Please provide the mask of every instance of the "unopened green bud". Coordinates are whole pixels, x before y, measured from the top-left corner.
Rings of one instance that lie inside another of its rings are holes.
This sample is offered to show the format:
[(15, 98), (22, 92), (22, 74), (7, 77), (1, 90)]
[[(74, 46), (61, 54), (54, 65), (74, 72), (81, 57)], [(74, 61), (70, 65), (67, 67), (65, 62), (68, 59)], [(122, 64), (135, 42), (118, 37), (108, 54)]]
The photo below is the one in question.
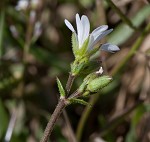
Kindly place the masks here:
[(100, 77), (99, 77), (95, 79), (88, 83), (90, 84), (87, 85), (87, 89), (85, 89), (91, 92), (97, 92), (109, 84), (112, 80), (112, 78), (108, 76), (102, 76)]
[(88, 84), (95, 79), (100, 76), (103, 72), (103, 68), (101, 66), (100, 69), (97, 71), (93, 73), (91, 73), (84, 78), (83, 82), (80, 86), (78, 90), (80, 93), (84, 92), (87, 87)]
[(82, 93), (83, 91), (84, 93), (84, 91), (87, 87), (87, 86), (89, 83), (90, 82), (97, 77), (97, 75), (94, 71), (94, 73), (92, 73), (88, 75), (84, 78), (83, 82), (80, 86), (78, 90), (78, 91)]

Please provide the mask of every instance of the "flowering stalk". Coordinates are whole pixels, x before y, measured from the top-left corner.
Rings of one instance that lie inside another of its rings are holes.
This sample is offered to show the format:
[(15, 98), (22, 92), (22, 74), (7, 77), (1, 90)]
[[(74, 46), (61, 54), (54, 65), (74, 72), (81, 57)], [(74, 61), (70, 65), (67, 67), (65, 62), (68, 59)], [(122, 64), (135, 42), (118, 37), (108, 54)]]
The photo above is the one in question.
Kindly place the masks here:
[[(96, 53), (99, 49), (104, 50), (110, 52), (115, 52), (119, 50), (121, 50), (115, 45), (113, 45), (109, 43), (103, 44), (99, 47), (95, 47), (98, 42), (105, 36), (114, 30), (112, 29), (107, 30), (109, 26), (105, 25), (101, 26), (97, 28), (90, 34), (89, 35), (90, 29), (90, 25), (88, 17), (84, 15), (83, 15), (80, 20), (79, 14), (76, 14), (76, 18), (77, 32), (75, 30), (72, 25), (69, 21), (65, 19), (65, 23), (68, 28), (72, 31), (72, 39), (73, 53), (75, 57), (74, 61), (71, 65), (71, 70), (66, 86), (66, 91), (63, 87), (59, 79), (57, 77), (57, 82), (60, 95), (60, 99), (56, 108), (51, 116), (51, 117), (44, 132), (43, 138), (42, 138), (40, 142), (47, 142), (49, 137), (50, 136), (56, 122), (62, 111), (66, 106), (71, 104), (74, 103), (79, 103), (83, 105), (89, 105), (89, 103), (88, 103), (82, 99), (79, 99), (82, 97), (92, 95), (99, 91), (101, 89), (108, 85), (112, 80), (112, 78), (108, 76), (102, 76), (103, 70), (101, 66), (98, 71), (88, 74), (87, 75), (80, 86), (74, 93), (70, 94), (69, 93), (73, 83), (75, 77), (79, 76), (82, 72), (86, 72), (85, 67), (89, 67), (90, 63), (90, 57)], [(66, 94), (67, 91), (67, 96)]]

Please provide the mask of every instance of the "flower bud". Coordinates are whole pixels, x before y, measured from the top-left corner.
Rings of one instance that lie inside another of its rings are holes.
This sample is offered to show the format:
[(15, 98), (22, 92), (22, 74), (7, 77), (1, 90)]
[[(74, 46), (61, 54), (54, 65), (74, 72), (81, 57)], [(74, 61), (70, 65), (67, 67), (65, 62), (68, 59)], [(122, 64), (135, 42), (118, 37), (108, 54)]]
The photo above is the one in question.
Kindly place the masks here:
[(78, 90), (78, 91), (82, 93), (84, 90), (85, 92), (85, 88), (86, 89), (88, 84), (96, 78), (100, 76), (103, 72), (103, 68), (101, 66), (100, 69), (97, 71), (93, 73), (91, 73), (84, 78), (83, 82), (80, 86)]
[(97, 92), (109, 84), (112, 80), (112, 78), (108, 76), (102, 76), (97, 78), (96, 78), (90, 82), (89, 83), (87, 86), (87, 89), (85, 90), (92, 92)]
[(87, 87), (87, 86), (89, 83), (90, 82), (96, 78), (97, 76), (98, 75), (94, 72), (95, 73), (92, 73), (88, 75), (84, 78), (83, 82), (80, 86), (78, 90), (78, 91), (82, 93), (83, 92), (84, 92)]

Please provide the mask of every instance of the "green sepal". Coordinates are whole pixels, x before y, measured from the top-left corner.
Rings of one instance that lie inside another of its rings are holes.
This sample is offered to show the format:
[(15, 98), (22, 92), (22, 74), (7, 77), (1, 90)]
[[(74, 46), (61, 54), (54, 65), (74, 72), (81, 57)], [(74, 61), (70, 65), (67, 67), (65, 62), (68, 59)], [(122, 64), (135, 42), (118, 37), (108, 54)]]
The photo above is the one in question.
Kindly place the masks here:
[(71, 98), (70, 100), (69, 98), (69, 102), (72, 104), (73, 103), (78, 103), (78, 104), (91, 106), (92, 105), (87, 102), (81, 99), (79, 99)]
[(61, 97), (65, 97), (66, 95), (65, 91), (59, 79), (57, 78), (56, 78), (59, 91)]
[(80, 58), (75, 59), (75, 60), (71, 65), (71, 71), (72, 75), (76, 76), (80, 74), (83, 69), (88, 65), (88, 58), (84, 57)]
[(95, 79), (95, 78), (99, 76), (94, 72), (92, 73), (91, 73), (84, 78), (84, 82), (87, 82), (88, 83)]
[(85, 89), (91, 92), (97, 92), (106, 86), (111, 82), (112, 82), (112, 78), (108, 76), (102, 76), (97, 78), (96, 78), (90, 82), (89, 83), (87, 86), (87, 89)]
[(87, 86), (87, 82), (85, 81), (83, 81), (83, 82), (80, 86), (78, 90), (80, 93), (83, 93)]
[(77, 53), (79, 49), (78, 45), (79, 47), (75, 33), (73, 33), (72, 36), (72, 48), (74, 56), (75, 56), (75, 58)]
[(87, 38), (84, 42), (81, 48), (78, 49), (76, 53), (76, 57), (79, 58), (77, 57), (81, 57), (85, 55), (86, 55), (87, 50), (89, 41), (89, 38)]

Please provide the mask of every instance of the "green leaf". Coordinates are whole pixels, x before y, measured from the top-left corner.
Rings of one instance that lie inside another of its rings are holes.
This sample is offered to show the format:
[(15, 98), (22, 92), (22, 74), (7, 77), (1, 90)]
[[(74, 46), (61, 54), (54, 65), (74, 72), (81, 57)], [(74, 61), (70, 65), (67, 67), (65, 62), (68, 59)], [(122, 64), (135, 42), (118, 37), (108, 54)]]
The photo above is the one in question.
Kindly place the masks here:
[(57, 77), (57, 83), (60, 94), (61, 97), (65, 97), (66, 96), (65, 91), (59, 79)]
[(78, 99), (72, 98), (68, 100), (71, 102), (69, 103), (77, 103), (83, 105), (87, 105), (91, 106), (92, 105), (87, 102), (81, 99)]

